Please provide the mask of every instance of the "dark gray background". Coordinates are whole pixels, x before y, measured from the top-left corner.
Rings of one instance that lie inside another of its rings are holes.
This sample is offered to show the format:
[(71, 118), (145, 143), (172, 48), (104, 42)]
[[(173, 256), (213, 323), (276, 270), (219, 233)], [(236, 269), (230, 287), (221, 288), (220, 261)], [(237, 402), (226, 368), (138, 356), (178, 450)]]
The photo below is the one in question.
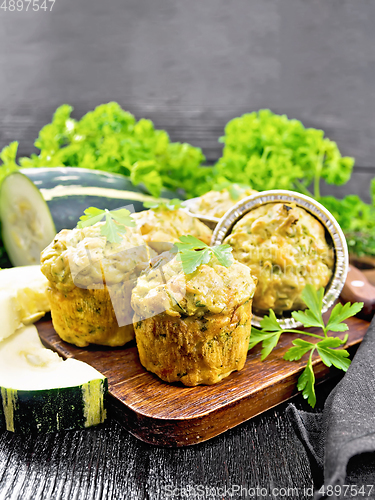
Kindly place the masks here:
[(138, 117), (152, 118), (157, 127), (166, 129), (173, 140), (186, 141), (202, 148), (211, 163), (220, 156), (221, 147), (217, 141), (227, 121), (243, 113), (267, 107), (278, 113), (286, 113), (289, 117), (301, 119), (305, 125), (324, 129), (328, 137), (337, 141), (342, 153), (356, 157), (356, 171), (349, 185), (331, 191), (337, 194), (355, 192), (367, 200), (369, 180), (375, 175), (375, 29), (375, 2), (370, 0), (81, 0), (56, 0), (52, 11), (0, 12), (0, 147), (15, 139), (20, 140), (20, 154), (30, 154), (39, 129), (49, 121), (56, 107), (65, 102), (74, 105), (76, 118), (100, 103), (115, 100)]

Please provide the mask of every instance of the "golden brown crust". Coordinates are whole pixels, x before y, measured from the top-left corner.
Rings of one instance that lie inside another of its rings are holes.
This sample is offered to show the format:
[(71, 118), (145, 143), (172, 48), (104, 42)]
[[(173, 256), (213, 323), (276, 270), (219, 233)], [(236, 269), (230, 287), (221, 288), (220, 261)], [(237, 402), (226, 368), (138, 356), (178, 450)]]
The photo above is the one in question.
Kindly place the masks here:
[(241, 200), (258, 192), (250, 188), (246, 189), (237, 189), (236, 196), (232, 199), (230, 190), (226, 188), (219, 191), (212, 190), (206, 193), (199, 198), (198, 199), (193, 213), (201, 214), (207, 216), (220, 218), (223, 217), (226, 212)]
[(91, 343), (112, 346), (121, 346), (134, 338), (134, 330), (132, 324), (133, 311), (130, 302), (132, 289), (136, 281), (136, 275), (149, 265), (150, 258), (157, 254), (149, 248), (136, 228), (127, 228), (119, 243), (111, 243), (101, 232), (102, 222), (93, 225), (82, 229), (64, 230), (57, 234), (53, 241), (41, 254), (41, 270), (49, 280), (50, 288), (48, 293), (50, 301), (53, 324), (56, 331), (62, 339), (81, 347), (86, 346)]
[(206, 264), (202, 264), (192, 273), (187, 275), (183, 272), (181, 262), (175, 258), (169, 259), (173, 254), (164, 253), (153, 261), (154, 267), (140, 276), (132, 294), (132, 307), (139, 317), (150, 317), (164, 311), (171, 316), (180, 316), (180, 314), (191, 316), (201, 316), (207, 313), (217, 314), (223, 311), (229, 311), (242, 304), (253, 297), (256, 283), (248, 266), (234, 261), (229, 268), (222, 266), (214, 257)]
[(327, 242), (322, 224), (304, 209), (289, 203), (269, 203), (252, 210), (236, 223), (231, 233), (224, 241), (233, 247), (233, 255), (236, 260), (248, 266), (253, 274), (258, 280), (253, 303), (254, 310), (261, 311), (267, 311), (271, 309), (280, 314), (284, 311), (306, 308), (300, 295), (308, 282), (317, 290), (328, 285), (334, 265), (334, 256), (332, 247)]
[(141, 362), (146, 369), (154, 373), (167, 382), (181, 382), (187, 386), (195, 386), (199, 384), (215, 384), (234, 371), (242, 369), (246, 360), (251, 330), (251, 299), (231, 311), (223, 314), (208, 314), (202, 318), (192, 317), (173, 317), (165, 313), (140, 321), (136, 314), (134, 318), (134, 323), (137, 345)]
[(172, 243), (178, 242), (180, 236), (188, 234), (194, 236), (207, 244), (211, 242), (212, 230), (198, 219), (189, 215), (182, 209), (176, 210), (149, 210), (136, 213), (132, 215), (136, 223), (137, 227), (140, 231), (146, 243), (152, 248), (159, 253), (169, 250)]
[(46, 247), (41, 254), (41, 270), (50, 282), (55, 284), (60, 291), (65, 292), (77, 286), (84, 288), (95, 288), (102, 286), (104, 281), (108, 284), (114, 284), (126, 281), (132, 273), (138, 273), (148, 267), (150, 259), (157, 254), (146, 245), (141, 235), (136, 228), (127, 228), (126, 233), (122, 235), (120, 243), (111, 243), (105, 236), (101, 235), (101, 227), (104, 223), (100, 222), (94, 225), (82, 229), (62, 230), (57, 234), (51, 244)]
[[(62, 340), (83, 347), (93, 344), (112, 346), (121, 346), (134, 338), (134, 330), (131, 320), (133, 312), (130, 305), (131, 287), (126, 287), (111, 289), (111, 296), (107, 287), (100, 289), (84, 289), (76, 287), (66, 293), (59, 291), (55, 285), (51, 284), (47, 291), (51, 307), (51, 311), (54, 328)], [(111, 298), (112, 298), (118, 315), (120, 314), (124, 321), (127, 316), (129, 324), (119, 327)]]

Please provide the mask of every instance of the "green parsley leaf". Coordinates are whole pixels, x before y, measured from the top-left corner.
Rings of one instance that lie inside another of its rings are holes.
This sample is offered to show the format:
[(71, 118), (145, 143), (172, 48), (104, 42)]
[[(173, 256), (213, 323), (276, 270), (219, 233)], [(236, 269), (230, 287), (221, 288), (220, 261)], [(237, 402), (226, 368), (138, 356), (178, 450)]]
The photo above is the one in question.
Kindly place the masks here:
[(281, 335), (282, 331), (276, 332), (263, 332), (259, 330), (252, 326), (252, 329), (249, 344), (249, 350), (262, 341), (261, 359), (262, 361), (267, 358), (277, 344)]
[(318, 352), (324, 364), (329, 367), (332, 365), (346, 372), (351, 362), (348, 358), (349, 354), (346, 350), (342, 349), (334, 349), (331, 347), (338, 347), (333, 343), (327, 342), (328, 338), (322, 341), (317, 343), (316, 346)]
[(315, 345), (317, 346), (333, 348), (338, 347), (345, 344), (347, 340), (348, 336), (348, 334), (347, 333), (344, 339), (340, 339), (339, 337), (327, 337)]
[(292, 343), (294, 347), (289, 348), (289, 350), (285, 353), (284, 358), (285, 360), (292, 361), (296, 361), (301, 359), (305, 354), (313, 349), (315, 349), (315, 344), (298, 338), (298, 339), (293, 340)]
[[(324, 289), (322, 288), (317, 291), (315, 289), (311, 284), (307, 284), (304, 289), (301, 295), (302, 300), (304, 301), (310, 311), (308, 314), (305, 314), (305, 321), (307, 322), (301, 321), (305, 326), (319, 326), (324, 328), (324, 322), (322, 316), (323, 299), (324, 295)], [(316, 324), (311, 324), (314, 322)]]
[(314, 313), (310, 310), (307, 310), (303, 311), (293, 311), (292, 313), (292, 317), (297, 321), (301, 323), (306, 327), (323, 327), (324, 323), (316, 317)]
[(118, 224), (114, 221), (109, 212), (105, 214), (106, 223), (101, 226), (101, 235), (105, 236), (107, 240), (112, 243), (119, 243), (123, 240), (120, 235), (126, 233), (126, 227), (120, 224)]
[(129, 210), (123, 209), (113, 211), (103, 210), (94, 207), (90, 207), (84, 211), (84, 215), (80, 217), (80, 220), (77, 225), (78, 228), (83, 228), (91, 226), (101, 221), (105, 217), (105, 224), (102, 225), (100, 229), (101, 235), (105, 236), (108, 242), (115, 243), (119, 243), (123, 240), (120, 235), (126, 234), (126, 227), (134, 227), (136, 222), (131, 218)]
[(275, 332), (272, 336), (270, 336), (264, 340), (262, 344), (261, 359), (262, 361), (267, 358), (272, 351), (276, 346), (279, 341), (282, 331), (280, 330), (279, 332)]
[(185, 274), (190, 274), (194, 272), (199, 266), (203, 264), (207, 264), (211, 259), (211, 254), (209, 249), (197, 250), (199, 251), (191, 250), (187, 250), (183, 252), (177, 254), (177, 259), (181, 262), (183, 270)]
[(211, 249), (213, 253), (219, 262), (219, 263), (225, 267), (230, 267), (234, 260), (232, 253), (232, 247), (228, 244), (223, 244), (225, 245), (220, 245), (212, 247)]
[(292, 313), (294, 319), (298, 320), (306, 327), (318, 327), (322, 329), (323, 335), (306, 331), (291, 329), (282, 329), (278, 322), (274, 311), (270, 310), (269, 315), (264, 317), (261, 322), (261, 330), (252, 328), (249, 344), (249, 350), (259, 343), (262, 342), (262, 360), (266, 358), (277, 344), (281, 335), (286, 332), (318, 338), (318, 342), (312, 342), (298, 338), (292, 341), (292, 346), (284, 355), (284, 359), (288, 361), (297, 361), (310, 351), (308, 365), (298, 380), (298, 388), (303, 391), (304, 398), (308, 398), (309, 403), (314, 406), (316, 401), (314, 387), (313, 387), (315, 379), (312, 366), (312, 354), (317, 351), (324, 364), (338, 368), (346, 371), (350, 365), (349, 354), (345, 349), (336, 349), (347, 342), (348, 334), (342, 340), (338, 337), (327, 337), (327, 331), (344, 331), (349, 328), (343, 321), (358, 313), (363, 307), (363, 303), (345, 304), (337, 304), (333, 309), (326, 326), (323, 319), (321, 311), (323, 303), (324, 289), (316, 291), (311, 285), (307, 285), (301, 295), (308, 309), (304, 311), (296, 311)]
[(129, 227), (135, 227), (136, 225), (134, 220), (131, 216), (129, 210), (125, 209), (121, 209), (119, 210), (114, 210), (109, 212), (111, 217), (112, 218), (124, 226)]
[(315, 382), (315, 378), (312, 365), (311, 354), (306, 367), (300, 376), (298, 380), (297, 385), (298, 390), (302, 391), (302, 396), (303, 394), (304, 399), (308, 399), (308, 403), (314, 408), (316, 403), (316, 398), (314, 386)]
[(195, 237), (191, 235), (181, 235), (183, 236), (179, 237), (180, 242), (177, 242), (176, 245), (178, 247), (179, 251), (190, 250), (198, 250), (206, 248), (209, 248), (207, 244)]
[(258, 329), (253, 326), (251, 332), (250, 338), (249, 345), (248, 349), (250, 350), (254, 347), (259, 343), (268, 338), (274, 335), (274, 333), (264, 332)]
[(179, 238), (180, 241), (175, 244), (178, 249), (177, 259), (182, 263), (182, 267), (185, 274), (189, 274), (195, 271), (200, 265), (208, 263), (214, 255), (219, 263), (225, 267), (230, 267), (234, 260), (232, 254), (231, 255), (232, 249), (228, 244), (209, 247), (208, 245), (192, 235), (184, 235)]
[(269, 316), (264, 316), (260, 324), (263, 330), (266, 330), (271, 332), (274, 331), (278, 331), (282, 330), (279, 323), (278, 322), (275, 314), (273, 310), (269, 309)]
[(348, 328), (346, 324), (341, 322), (355, 315), (360, 312), (363, 307), (364, 303), (353, 303), (353, 305), (349, 302), (344, 305), (340, 303), (336, 304), (332, 311), (326, 326), (326, 331), (346, 331)]
[(106, 210), (102, 210), (95, 207), (88, 207), (84, 212), (85, 215), (81, 216), (79, 221), (77, 225), (78, 228), (83, 228), (91, 226), (102, 220), (106, 213)]

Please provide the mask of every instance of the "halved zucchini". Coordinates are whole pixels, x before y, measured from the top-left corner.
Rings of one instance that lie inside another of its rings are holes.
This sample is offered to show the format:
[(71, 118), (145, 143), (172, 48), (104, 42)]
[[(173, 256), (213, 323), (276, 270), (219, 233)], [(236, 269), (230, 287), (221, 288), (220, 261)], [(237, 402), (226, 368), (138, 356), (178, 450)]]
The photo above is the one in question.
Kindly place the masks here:
[(0, 316), (1, 320), (0, 333), (0, 341), (14, 333), (16, 329), (22, 325), (33, 323), (42, 317), (46, 312), (50, 311), (50, 307), (46, 291), (49, 284), (48, 280), (42, 273), (38, 264), (34, 266), (23, 266), (0, 270)]
[(83, 362), (69, 358), (65, 361), (52, 351), (44, 347), (40, 340), (35, 326), (29, 325), (19, 329), (9, 338), (0, 342), (0, 424), (10, 431), (23, 433), (52, 432), (67, 429), (85, 428), (102, 423), (106, 417), (105, 398), (107, 391), (107, 379), (91, 366)]
[(15, 172), (6, 177), (2, 183), (0, 191), (0, 217), (2, 229), (2, 237), (4, 245), (10, 260), (14, 266), (18, 266), (34, 264), (39, 264), (41, 251), (51, 242), (56, 233), (54, 223), (48, 206), (40, 192), (30, 179), (19, 172)]

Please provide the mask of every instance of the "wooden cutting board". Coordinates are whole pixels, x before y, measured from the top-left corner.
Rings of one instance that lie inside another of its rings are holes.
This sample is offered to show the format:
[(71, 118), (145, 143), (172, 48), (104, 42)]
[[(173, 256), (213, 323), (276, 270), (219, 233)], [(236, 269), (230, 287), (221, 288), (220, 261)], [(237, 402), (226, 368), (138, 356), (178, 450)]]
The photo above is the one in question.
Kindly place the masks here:
[[(284, 333), (278, 346), (264, 362), (260, 361), (260, 347), (258, 346), (248, 353), (245, 367), (239, 372), (235, 372), (218, 384), (211, 386), (185, 387), (179, 384), (170, 384), (163, 382), (156, 376), (146, 371), (140, 363), (134, 342), (129, 347), (115, 348), (95, 347), (79, 348), (60, 340), (53, 327), (51, 320), (42, 320), (37, 323), (39, 334), (44, 344), (66, 358), (72, 357), (90, 364), (108, 378), (110, 396), (109, 401), (109, 412), (136, 437), (150, 444), (175, 447), (195, 444), (209, 439), (292, 397), (297, 391), (296, 385), (298, 377), (306, 365), (305, 357), (299, 362), (289, 362), (282, 359), (295, 335)], [(350, 318), (348, 322), (349, 328), (348, 346), (354, 351), (368, 329), (369, 322), (358, 318)], [(327, 379), (332, 372), (315, 356), (314, 361), (314, 369), (317, 381)], [(310, 332), (319, 331), (311, 327)]]

